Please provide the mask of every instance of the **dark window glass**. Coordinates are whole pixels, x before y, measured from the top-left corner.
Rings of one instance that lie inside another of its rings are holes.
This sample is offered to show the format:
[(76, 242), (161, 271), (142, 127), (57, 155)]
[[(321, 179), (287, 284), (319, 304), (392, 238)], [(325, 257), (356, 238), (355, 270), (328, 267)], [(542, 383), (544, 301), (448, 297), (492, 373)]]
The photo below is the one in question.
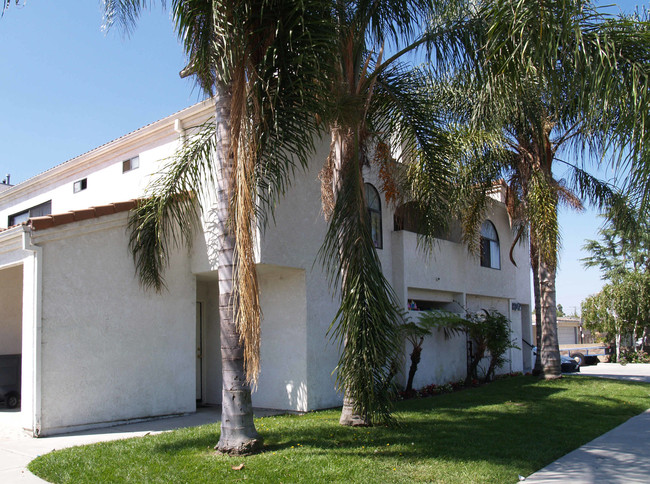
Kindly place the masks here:
[(378, 192), (375, 187), (370, 184), (365, 184), (365, 191), (369, 222), (372, 238), (375, 247), (380, 249), (383, 247), (382, 226), (382, 222), (381, 201)]
[(136, 169), (139, 167), (139, 158), (137, 155), (136, 157), (123, 161), (122, 166), (123, 173)]
[(12, 226), (20, 224), (27, 221), (29, 218), (43, 216), (48, 215), (52, 213), (51, 206), (51, 200), (48, 201), (21, 212), (13, 214), (8, 217), (8, 226)]
[(85, 178), (74, 182), (73, 187), (73, 193), (77, 193), (87, 188), (87, 178)]
[(11, 215), (8, 218), (8, 225), (9, 227), (20, 224), (27, 221), (29, 218), (29, 210)]
[(489, 221), (485, 221), (481, 226), (480, 239), (481, 261), (481, 266), (496, 269), (500, 269), (500, 246), (497, 232), (493, 224)]

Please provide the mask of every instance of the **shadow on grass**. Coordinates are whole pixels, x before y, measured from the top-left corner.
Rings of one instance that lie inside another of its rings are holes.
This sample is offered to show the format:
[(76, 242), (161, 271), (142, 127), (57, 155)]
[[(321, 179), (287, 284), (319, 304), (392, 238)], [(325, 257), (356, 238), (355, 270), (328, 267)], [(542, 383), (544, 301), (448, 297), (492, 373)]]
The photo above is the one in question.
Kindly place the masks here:
[[(280, 452), (293, 449), (316, 456), (329, 456), (333, 459), (356, 456), (393, 459), (397, 457), (416, 461), (433, 458), (460, 461), (487, 461), (497, 464), (511, 464), (517, 461), (536, 470), (646, 409), (642, 404), (626, 403), (615, 396), (600, 395), (596, 400), (593, 396), (593, 380), (586, 378), (545, 382), (529, 377), (518, 377), (505, 381), (498, 381), (488, 385), (430, 398), (398, 402), (396, 411), (400, 423), (390, 427), (353, 428), (339, 427), (337, 411), (321, 412), (327, 418), (311, 419), (293, 416), (282, 417), (262, 430), (266, 453)], [(165, 453), (216, 445), (218, 432), (207, 436), (159, 444), (155, 451)], [(270, 422), (267, 418), (257, 423)], [(562, 398), (566, 391), (570, 396)]]
[[(269, 417), (256, 420), (256, 425), (265, 440), (264, 452), (246, 459), (246, 477), (260, 481), (315, 482), (385, 482), (389, 473), (403, 463), (406, 469), (400, 482), (413, 480), (467, 482), (505, 482), (520, 474), (527, 475), (650, 407), (647, 384), (636, 384), (597, 380), (585, 377), (546, 382), (530, 377), (517, 377), (454, 393), (424, 399), (399, 402), (395, 408), (400, 424), (390, 427), (352, 428), (338, 426), (339, 411), (331, 410), (300, 416)], [(102, 480), (102, 472), (111, 468), (123, 473), (113, 479), (159, 482), (153, 478), (172, 478), (179, 482), (204, 482), (188, 471), (195, 468), (206, 471), (201, 476), (230, 472), (234, 459), (214, 455), (213, 447), (219, 440), (218, 425), (211, 424), (147, 437), (103, 444), (95, 446), (46, 455), (33, 462), (49, 475), (62, 470), (66, 472), (77, 467), (83, 470), (66, 482), (97, 482)], [(242, 479), (242, 473), (229, 478)]]

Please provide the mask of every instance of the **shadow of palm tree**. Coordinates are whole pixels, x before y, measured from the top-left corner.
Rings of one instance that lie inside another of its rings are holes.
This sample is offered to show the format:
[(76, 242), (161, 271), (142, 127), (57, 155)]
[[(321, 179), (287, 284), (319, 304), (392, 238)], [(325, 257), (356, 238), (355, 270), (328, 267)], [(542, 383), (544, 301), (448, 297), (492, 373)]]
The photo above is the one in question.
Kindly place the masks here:
[[(263, 430), (266, 453), (298, 448), (308, 456), (335, 458), (357, 456), (389, 461), (397, 458), (410, 461), (433, 459), (461, 462), (488, 462), (499, 465), (516, 465), (531, 472), (540, 468), (644, 410), (641, 404), (626, 404), (614, 395), (603, 395), (597, 399), (577, 399), (583, 386), (592, 386), (592, 379), (586, 378), (546, 382), (530, 377), (518, 377), (505, 383), (498, 381), (486, 386), (464, 390), (457, 393), (401, 402), (396, 405), (399, 424), (388, 427), (352, 428), (339, 426), (337, 411), (318, 412), (318, 418), (305, 419), (299, 416), (283, 416)], [(218, 426), (198, 436), (158, 443), (155, 450), (160, 453), (181, 452), (193, 448), (210, 449), (219, 439)], [(584, 417), (593, 416), (593, 425), (584, 426)], [(570, 389), (573, 396), (569, 401), (562, 396)], [(588, 392), (585, 387), (585, 395), (594, 395)]]

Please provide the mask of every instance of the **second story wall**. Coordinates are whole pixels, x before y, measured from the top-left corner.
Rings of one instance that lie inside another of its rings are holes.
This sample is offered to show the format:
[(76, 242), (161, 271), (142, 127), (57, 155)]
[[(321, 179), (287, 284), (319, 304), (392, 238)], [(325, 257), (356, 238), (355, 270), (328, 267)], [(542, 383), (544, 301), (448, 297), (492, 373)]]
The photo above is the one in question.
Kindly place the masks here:
[[(209, 102), (203, 102), (144, 127), (70, 160), (0, 193), (0, 229), (19, 223), (29, 216), (38, 216), (53, 213), (59, 213), (142, 197), (152, 176), (160, 171), (179, 146), (179, 139), (184, 133), (180, 127), (187, 129), (200, 125), (214, 113)], [(42, 213), (44, 206), (47, 213)]]

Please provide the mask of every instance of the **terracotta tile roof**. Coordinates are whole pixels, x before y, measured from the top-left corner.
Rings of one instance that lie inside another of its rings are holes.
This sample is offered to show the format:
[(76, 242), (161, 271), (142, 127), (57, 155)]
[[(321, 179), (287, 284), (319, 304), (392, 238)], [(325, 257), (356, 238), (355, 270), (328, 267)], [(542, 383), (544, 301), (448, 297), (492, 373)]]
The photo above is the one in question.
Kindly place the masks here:
[(84, 209), (75, 210), (63, 213), (31, 218), (24, 223), (30, 226), (34, 231), (41, 230), (70, 223), (89, 219), (131, 210), (137, 206), (139, 200), (133, 199), (131, 200), (96, 206)]
[(10, 226), (6, 228), (0, 228), (0, 233), (1, 233), (8, 230), (16, 227), (20, 225), (13, 225), (11, 226)]

